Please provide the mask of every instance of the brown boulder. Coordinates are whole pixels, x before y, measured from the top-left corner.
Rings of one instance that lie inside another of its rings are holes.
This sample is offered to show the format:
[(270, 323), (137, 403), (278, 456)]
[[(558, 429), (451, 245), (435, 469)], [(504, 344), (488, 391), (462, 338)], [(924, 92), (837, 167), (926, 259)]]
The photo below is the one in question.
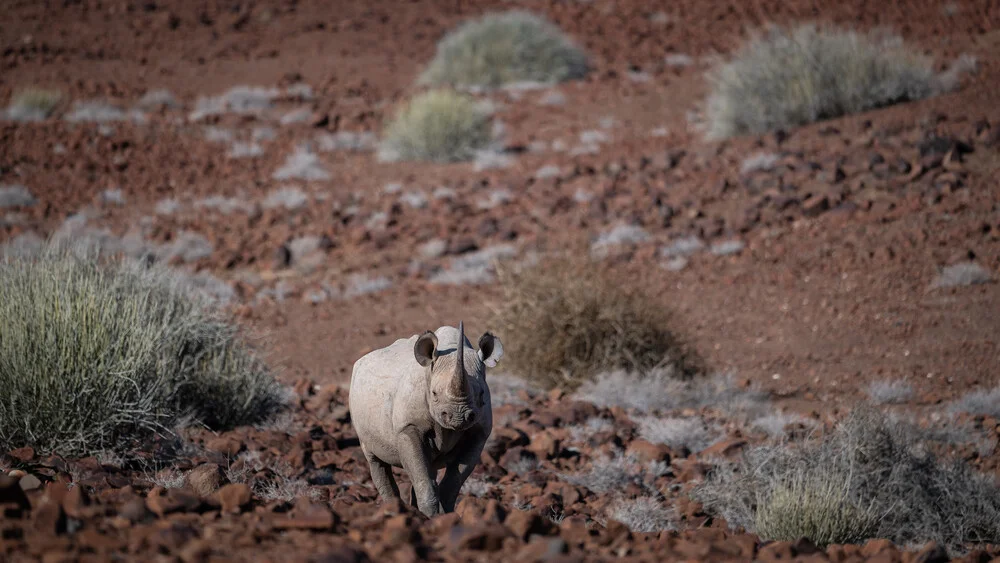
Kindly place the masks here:
[(222, 487), (213, 495), (214, 500), (220, 505), (223, 512), (230, 513), (237, 513), (250, 504), (252, 497), (250, 488), (246, 484), (240, 483), (235, 484), (229, 484)]
[(30, 509), (30, 503), (23, 490), (19, 485), (19, 479), (5, 475), (0, 475), (0, 514), (9, 517), (16, 518), (20, 516), (22, 512)]
[(446, 544), (450, 550), (457, 551), (469, 550), (474, 551), (496, 552), (502, 549), (505, 539), (512, 537), (511, 532), (502, 525), (490, 523), (470, 526), (458, 525), (450, 530), (446, 539)]
[(518, 538), (522, 541), (526, 541), (532, 534), (543, 535), (547, 535), (552, 527), (551, 522), (541, 517), (538, 513), (531, 511), (513, 511), (503, 523)]
[(210, 463), (206, 463), (196, 467), (189, 472), (186, 477), (186, 485), (202, 498), (207, 498), (219, 489), (227, 480), (225, 474), (218, 465)]

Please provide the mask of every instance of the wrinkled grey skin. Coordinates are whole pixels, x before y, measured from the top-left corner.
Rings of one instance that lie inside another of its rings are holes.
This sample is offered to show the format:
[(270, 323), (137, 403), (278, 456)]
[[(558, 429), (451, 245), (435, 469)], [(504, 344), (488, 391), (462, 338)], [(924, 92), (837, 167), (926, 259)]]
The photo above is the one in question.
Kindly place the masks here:
[[(399, 340), (384, 348), (373, 351), (356, 361), (353, 368), (349, 398), (351, 418), (370, 468), (373, 481), (381, 497), (388, 500), (400, 496), (391, 467), (402, 467), (412, 482), (410, 501), (427, 515), (453, 511), (459, 491), (480, 460), (481, 453), (492, 430), (492, 412), (490, 394), (486, 379), (486, 368), (495, 366), (504, 353), (500, 340), (488, 332), (480, 338), (477, 351), (464, 336), (464, 325), (460, 321), (458, 329), (447, 326)], [(440, 483), (436, 482), (438, 470), (444, 468), (446, 473)]]

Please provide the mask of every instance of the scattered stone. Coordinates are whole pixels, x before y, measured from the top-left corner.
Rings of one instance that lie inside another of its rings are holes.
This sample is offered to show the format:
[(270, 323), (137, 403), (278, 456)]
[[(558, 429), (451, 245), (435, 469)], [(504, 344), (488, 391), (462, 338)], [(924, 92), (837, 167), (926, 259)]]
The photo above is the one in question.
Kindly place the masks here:
[(748, 157), (742, 161), (740, 168), (741, 175), (748, 175), (760, 171), (769, 171), (773, 169), (779, 158), (778, 154), (759, 152)]
[(567, 100), (564, 94), (556, 90), (552, 90), (543, 95), (538, 101), (539, 104), (545, 106), (562, 106), (566, 104)]
[(442, 239), (433, 239), (424, 243), (418, 247), (418, 251), (421, 256), (426, 259), (433, 259), (438, 258), (444, 255), (447, 249), (447, 242)]
[(717, 256), (725, 256), (739, 253), (745, 248), (745, 243), (740, 240), (731, 240), (727, 241), (723, 241), (712, 245), (711, 250), (710, 248), (711, 253)]
[(509, 154), (493, 150), (487, 151), (476, 151), (473, 166), (474, 170), (478, 172), (487, 170), (507, 168), (513, 164), (514, 160)]
[(665, 246), (661, 250), (661, 256), (671, 258), (689, 256), (702, 250), (705, 246), (704, 242), (696, 236), (689, 236), (687, 237), (678, 239)]
[(607, 254), (612, 247), (618, 246), (639, 244), (648, 241), (650, 238), (649, 234), (641, 227), (636, 225), (620, 224), (608, 231), (599, 235), (591, 246), (591, 251), (597, 255), (602, 256)]
[(318, 157), (306, 148), (300, 147), (288, 157), (283, 165), (276, 170), (272, 176), (276, 180), (286, 180), (297, 179), (305, 181), (325, 181), (331, 179), (330, 175), (321, 164)]
[(0, 208), (33, 206), (38, 201), (25, 186), (18, 184), (12, 185), (0, 185)]
[(936, 289), (967, 286), (990, 283), (994, 280), (993, 274), (988, 270), (977, 263), (973, 262), (960, 262), (942, 268), (939, 274), (932, 283), (931, 287)]
[(408, 206), (416, 209), (420, 209), (424, 208), (428, 205), (428, 201), (426, 197), (423, 193), (416, 191), (412, 191), (404, 193), (400, 196), (400, 200)]
[(154, 208), (155, 213), (159, 215), (171, 215), (177, 212), (181, 208), (181, 204), (177, 200), (170, 198), (158, 201)]
[(316, 140), (317, 148), (321, 151), (327, 152), (344, 150), (354, 152), (371, 151), (375, 149), (377, 145), (377, 138), (374, 133), (368, 132), (357, 132), (342, 131), (332, 134), (320, 134), (316, 136)]
[(509, 190), (501, 188), (502, 189), (497, 189), (491, 190), (487, 199), (477, 201), (477, 208), (486, 210), (495, 208), (504, 204), (512, 200), (513, 196)]
[(282, 207), (288, 210), (293, 211), (300, 209), (308, 203), (309, 199), (307, 195), (300, 189), (292, 187), (287, 187), (276, 190), (270, 193), (267, 198), (263, 201), (262, 206), (266, 209), (272, 209)]
[(229, 143), (235, 139), (235, 135), (233, 131), (224, 128), (213, 126), (204, 127), (203, 134), (205, 139), (210, 142), (217, 143)]
[(437, 272), (429, 278), (430, 283), (448, 285), (472, 285), (489, 283), (493, 281), (494, 277), (493, 265), (494, 261), (515, 256), (517, 251), (515, 246), (509, 245), (497, 245), (461, 255), (453, 259), (449, 269)]
[(203, 498), (207, 498), (217, 491), (226, 481), (226, 477), (222, 470), (218, 465), (210, 463), (206, 463), (196, 467), (189, 472), (186, 477), (186, 485)]
[(101, 192), (97, 197), (98, 203), (105, 205), (116, 205), (120, 206), (125, 204), (125, 198), (122, 190), (118, 188), (108, 189)]
[(23, 491), (32, 491), (41, 488), (42, 484), (40, 479), (36, 476), (31, 474), (25, 474), (19, 481), (19, 485)]
[(228, 513), (237, 513), (249, 506), (252, 498), (252, 494), (250, 488), (246, 484), (240, 483), (233, 483), (221, 487), (214, 495), (223, 512)]
[(534, 177), (537, 179), (548, 179), (558, 177), (561, 173), (561, 168), (555, 165), (547, 165), (535, 171)]
[(176, 109), (181, 107), (181, 105), (169, 90), (163, 89), (156, 89), (147, 92), (136, 104), (137, 108), (148, 111), (161, 108)]
[(137, 122), (142, 122), (146, 119), (144, 115), (141, 111), (135, 110), (126, 112), (121, 109), (101, 100), (77, 101), (64, 119), (70, 122), (82, 122), (103, 123), (130, 120)]
[(680, 53), (670, 53), (664, 57), (664, 62), (667, 67), (687, 67), (694, 64), (694, 59), (688, 55)]
[(231, 146), (227, 156), (234, 159), (249, 158), (254, 158), (263, 155), (264, 153), (263, 147), (254, 142), (234, 142)]
[(299, 108), (283, 115), (278, 122), (283, 126), (286, 126), (307, 121), (312, 117), (312, 110), (309, 108)]

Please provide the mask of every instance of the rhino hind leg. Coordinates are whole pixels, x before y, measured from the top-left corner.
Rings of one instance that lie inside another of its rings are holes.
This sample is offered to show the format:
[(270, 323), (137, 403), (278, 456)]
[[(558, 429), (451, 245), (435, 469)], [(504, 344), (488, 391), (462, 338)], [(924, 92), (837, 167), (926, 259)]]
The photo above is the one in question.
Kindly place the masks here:
[(369, 461), (371, 475), (374, 484), (378, 492), (383, 499), (388, 500), (396, 498), (400, 498), (400, 493), (396, 482), (392, 474), (392, 470), (390, 465), (377, 458), (372, 457)]

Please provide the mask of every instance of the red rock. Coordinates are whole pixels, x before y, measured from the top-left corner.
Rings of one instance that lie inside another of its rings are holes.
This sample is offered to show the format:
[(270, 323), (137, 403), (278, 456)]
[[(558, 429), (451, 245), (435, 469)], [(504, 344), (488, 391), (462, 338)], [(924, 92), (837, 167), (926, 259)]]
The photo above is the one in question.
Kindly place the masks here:
[(203, 498), (207, 498), (219, 489), (220, 486), (227, 482), (226, 476), (218, 465), (209, 463), (205, 463), (196, 467), (189, 472), (186, 477), (186, 485), (198, 495)]
[(415, 543), (419, 542), (420, 534), (416, 527), (416, 523), (412, 516), (407, 514), (400, 514), (389, 519), (383, 524), (382, 535), (382, 543), (394, 548), (407, 543)]
[(42, 485), (41, 481), (38, 477), (28, 474), (20, 478), (19, 485), (23, 491), (31, 491), (39, 489)]
[(22, 447), (10, 451), (8, 455), (20, 461), (24, 462), (28, 462), (33, 460), (35, 456), (35, 451), (30, 447)]
[(31, 505), (23, 490), (18, 483), (19, 479), (5, 475), (0, 475), (0, 515), (5, 515), (12, 518), (20, 517), (23, 511), (29, 510)]
[(146, 507), (152, 512), (161, 518), (166, 515), (176, 512), (181, 512), (192, 511), (200, 506), (201, 501), (197, 494), (189, 489), (172, 489), (164, 490), (160, 487), (156, 487), (146, 496)]
[(358, 548), (347, 546), (341, 546), (310, 558), (310, 563), (367, 563), (371, 561), (367, 553)]
[(311, 460), (313, 464), (317, 469), (332, 468), (336, 468), (342, 454), (338, 451), (332, 450), (325, 450), (323, 451), (313, 451), (311, 454)]
[(566, 542), (562, 539), (557, 537), (551, 538), (535, 537), (526, 545), (518, 551), (513, 560), (526, 563), (535, 562), (550, 561), (557, 556), (569, 553), (569, 548)]
[(642, 439), (636, 439), (631, 442), (625, 453), (636, 456), (637, 460), (643, 463), (656, 462), (670, 462), (670, 448), (662, 444), (655, 444)]
[(142, 498), (137, 496), (122, 504), (118, 510), (118, 515), (133, 523), (144, 521), (151, 513), (147, 509), (146, 504)]
[(235, 458), (244, 447), (243, 443), (238, 439), (231, 437), (221, 437), (221, 436), (207, 441), (205, 447), (209, 450), (218, 452), (223, 454), (230, 458)]
[(284, 515), (277, 515), (272, 522), (273, 526), (278, 529), (292, 529), (325, 530), (332, 529), (336, 522), (336, 516), (327, 506), (311, 502), (308, 498), (302, 497), (296, 503), (292, 511)]
[(32, 522), (34, 529), (40, 533), (48, 535), (57, 535), (66, 532), (66, 516), (64, 511), (59, 503), (51, 502), (45, 502), (32, 511)]
[(893, 563), (899, 563), (903, 560), (898, 549), (890, 540), (884, 539), (873, 539), (868, 541), (862, 546), (861, 553), (865, 558), (870, 560), (878, 556), (882, 560)]
[(545, 535), (552, 529), (551, 522), (543, 518), (537, 513), (533, 511), (526, 511), (514, 510), (503, 523), (519, 540), (526, 541), (532, 534)]
[(70, 489), (64, 497), (62, 503), (64, 510), (69, 517), (77, 519), (83, 519), (90, 505), (90, 500), (83, 487), (78, 485)]
[(496, 552), (503, 548), (503, 540), (511, 536), (511, 532), (503, 526), (498, 524), (483, 524), (471, 526), (459, 525), (450, 530), (446, 540), (446, 544), (450, 550), (457, 551), (469, 550), (474, 551)]
[(729, 457), (739, 452), (747, 443), (744, 439), (733, 438), (720, 441), (707, 448), (700, 453), (700, 457), (704, 458), (719, 457)]
[(911, 561), (914, 563), (947, 563), (951, 559), (945, 549), (940, 545), (932, 541), (923, 547), (915, 556)]
[(553, 437), (550, 431), (545, 430), (534, 434), (531, 438), (531, 441), (527, 447), (529, 451), (533, 453), (540, 459), (550, 459), (555, 458), (559, 450), (559, 440)]
[(222, 511), (228, 513), (238, 513), (242, 509), (248, 506), (252, 499), (252, 494), (250, 488), (246, 484), (238, 483), (223, 486), (213, 495), (221, 507)]
[(482, 515), (482, 521), (489, 523), (502, 523), (507, 516), (507, 512), (501, 504), (496, 499), (489, 499), (486, 503)]
[(794, 559), (796, 555), (795, 551), (791, 542), (779, 542), (770, 543), (761, 547), (758, 551), (757, 560), (762, 562), (779, 561), (788, 561)]

